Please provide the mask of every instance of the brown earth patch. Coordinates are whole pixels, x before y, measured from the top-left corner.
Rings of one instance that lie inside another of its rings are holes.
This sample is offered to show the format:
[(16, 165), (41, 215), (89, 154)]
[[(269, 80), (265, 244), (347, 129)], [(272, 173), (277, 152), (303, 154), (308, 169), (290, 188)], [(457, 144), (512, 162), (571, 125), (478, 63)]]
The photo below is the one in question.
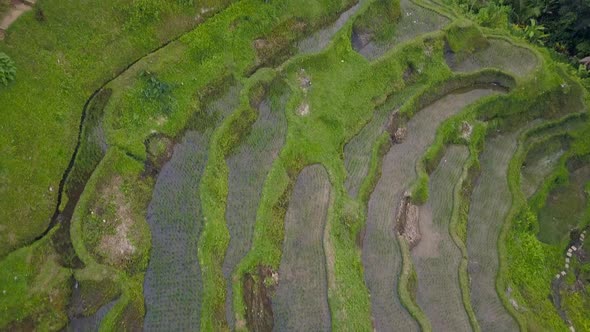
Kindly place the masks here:
[(4, 33), (3, 31), (9, 28), (22, 14), (32, 9), (32, 7), (37, 0), (28, 0), (24, 1), (20, 0), (12, 0), (10, 8), (0, 20), (0, 31), (2, 31), (0, 34), (0, 39), (3, 39)]
[(411, 250), (420, 242), (422, 236), (420, 231), (419, 220), (420, 215), (418, 206), (411, 203), (411, 197), (409, 193), (405, 193), (398, 208), (396, 217), (395, 228), (399, 235), (405, 238), (408, 242)]
[(399, 114), (398, 111), (393, 112), (388, 121), (386, 129), (390, 135), (392, 142), (396, 144), (399, 144), (403, 142), (407, 136), (407, 130), (406, 123), (407, 121), (405, 117)]
[[(136, 249), (129, 239), (131, 235), (131, 229), (134, 223), (133, 213), (131, 208), (120, 189), (123, 183), (123, 179), (119, 176), (115, 176), (108, 185), (103, 188), (100, 195), (105, 198), (116, 207), (116, 218), (115, 222), (116, 226), (114, 234), (106, 234), (99, 240), (98, 249), (99, 253), (104, 257), (106, 261), (114, 265), (118, 266), (122, 265), (130, 260)], [(97, 206), (96, 209), (100, 215), (101, 206)], [(102, 219), (103, 224), (107, 222), (105, 219)]]
[(310, 107), (308, 103), (306, 102), (304, 102), (297, 108), (296, 113), (297, 115), (302, 116), (307, 116), (310, 112)]
[(254, 331), (272, 331), (274, 326), (274, 318), (271, 301), (271, 297), (278, 283), (278, 273), (274, 272), (270, 267), (260, 265), (254, 275), (250, 274), (246, 275), (243, 282), (244, 288), (244, 299), (246, 307), (246, 324), (249, 330)]

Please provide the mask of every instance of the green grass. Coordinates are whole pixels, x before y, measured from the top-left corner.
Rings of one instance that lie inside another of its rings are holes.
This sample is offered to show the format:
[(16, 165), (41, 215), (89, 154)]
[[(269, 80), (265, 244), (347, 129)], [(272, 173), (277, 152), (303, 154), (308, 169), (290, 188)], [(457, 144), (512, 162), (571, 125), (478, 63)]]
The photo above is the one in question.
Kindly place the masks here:
[(33, 327), (45, 330), (59, 330), (66, 324), (68, 318), (65, 312), (68, 304), (71, 290), (71, 270), (60, 266), (59, 254), (53, 249), (50, 237), (46, 237), (30, 246), (24, 247), (8, 255), (0, 264), (0, 329), (13, 330), (27, 330)]
[[(129, 64), (167, 41), (192, 28), (196, 22), (192, 19), (201, 5), (210, 7), (215, 2), (220, 10), (227, 2), (199, 1), (199, 8), (171, 3), (157, 15), (143, 18), (138, 5), (147, 1), (135, 1), (122, 8), (120, 2), (114, 0), (83, 2), (75, 1), (48, 0), (37, 3), (36, 7), (42, 9), (46, 19), (42, 22), (35, 20), (34, 10), (26, 13), (8, 29), (6, 39), (0, 43), (0, 50), (14, 58), (18, 71), (16, 80), (7, 87), (0, 89), (0, 104), (8, 111), (4, 116), (0, 141), (5, 157), (0, 164), (0, 183), (5, 189), (0, 207), (0, 223), (7, 228), (0, 236), (0, 258), (15, 249), (28, 243), (45, 230), (55, 206), (58, 184), (74, 149), (81, 113), (85, 102), (95, 90)], [(131, 16), (140, 19), (141, 23), (136, 26), (127, 26)], [(10, 220), (27, 220), (21, 223), (6, 223)], [(160, 6), (164, 6), (164, 1), (154, 1)], [(90, 6), (94, 15), (87, 15)]]

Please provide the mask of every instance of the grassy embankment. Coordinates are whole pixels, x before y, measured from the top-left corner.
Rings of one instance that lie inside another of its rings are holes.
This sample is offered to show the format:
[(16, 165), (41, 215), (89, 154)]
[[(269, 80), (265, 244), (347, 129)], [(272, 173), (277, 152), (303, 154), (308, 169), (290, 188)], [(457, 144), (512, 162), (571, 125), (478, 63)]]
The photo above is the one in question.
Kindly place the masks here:
[[(205, 1), (194, 6), (160, 1), (134, 1), (122, 6), (115, 0), (86, 2), (49, 0), (39, 2), (35, 7), (44, 12), (43, 19), (36, 18), (34, 10), (26, 13), (9, 28), (5, 40), (0, 43), (0, 51), (8, 54), (15, 62), (18, 70), (16, 80), (7, 87), (0, 90), (0, 104), (5, 112), (0, 141), (6, 152), (2, 162), (0, 182), (5, 189), (0, 205), (0, 219), (3, 230), (0, 235), (0, 258), (15, 249), (28, 244), (45, 230), (54, 211), (60, 180), (75, 147), (82, 109), (89, 96), (106, 81), (114, 77), (130, 63), (195, 26), (195, 16), (204, 7), (215, 7), (205, 15), (209, 16), (230, 2)], [(87, 15), (90, 7), (95, 15)]]

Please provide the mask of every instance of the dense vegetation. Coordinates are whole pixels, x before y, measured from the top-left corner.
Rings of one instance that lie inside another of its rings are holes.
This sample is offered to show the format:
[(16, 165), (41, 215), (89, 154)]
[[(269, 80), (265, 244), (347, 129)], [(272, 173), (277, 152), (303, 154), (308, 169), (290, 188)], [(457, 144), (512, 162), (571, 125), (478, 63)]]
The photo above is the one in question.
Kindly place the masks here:
[[(393, 326), (405, 330), (590, 330), (590, 262), (584, 240), (590, 225), (590, 123), (587, 115), (589, 75), (574, 59), (590, 55), (587, 1), (341, 0), (107, 1), (41, 0), (9, 28), (0, 46), (0, 109), (4, 115), (0, 143), (0, 330), (92, 330), (113, 331), (167, 328), (204, 331), (293, 329), (351, 331), (386, 330)], [(9, 6), (0, 0), (0, 18)]]

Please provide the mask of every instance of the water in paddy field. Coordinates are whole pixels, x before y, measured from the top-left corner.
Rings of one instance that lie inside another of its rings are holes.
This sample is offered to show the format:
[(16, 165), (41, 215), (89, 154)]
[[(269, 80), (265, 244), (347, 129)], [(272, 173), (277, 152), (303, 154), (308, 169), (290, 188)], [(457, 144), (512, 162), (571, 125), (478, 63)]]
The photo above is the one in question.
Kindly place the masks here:
[(453, 211), (454, 197), (455, 188), (463, 171), (463, 166), (469, 155), (468, 147), (462, 146), (449, 146), (435, 171), (431, 174), (429, 188), (430, 195), (428, 200), (420, 209), (420, 231), (423, 237), (416, 247), (412, 249), (412, 257), (418, 280), (416, 296), (417, 303), (422, 309), (431, 322), (434, 330), (445, 331), (471, 331), (470, 322), (463, 304), (458, 272), (462, 256), (461, 250), (457, 247), (452, 238), (449, 229)]
[[(167, 330), (198, 330), (200, 326), (200, 311), (202, 292), (201, 273), (197, 253), (198, 242), (203, 222), (199, 188), (202, 175), (207, 162), (210, 138), (215, 126), (238, 106), (240, 86), (232, 86), (228, 92), (206, 108), (206, 112), (213, 122), (209, 127), (199, 130), (189, 130), (175, 147), (171, 159), (164, 165), (157, 178), (151, 202), (148, 207), (147, 218), (152, 236), (152, 244), (151, 255), (144, 283), (144, 294), (146, 309), (144, 329), (156, 331)], [(203, 128), (197, 122), (196, 127)]]
[(383, 55), (390, 49), (397, 45), (426, 33), (436, 31), (442, 29), (446, 24), (451, 23), (449, 19), (429, 9), (417, 5), (410, 0), (400, 0), (401, 10), (401, 16), (396, 24), (395, 33), (391, 40), (379, 41), (372, 40), (371, 36), (365, 36), (353, 31), (351, 39), (353, 48), (368, 60), (373, 60)]
[(514, 331), (518, 329), (516, 322), (503, 305), (496, 291), (495, 282), (498, 271), (499, 260), (497, 242), (504, 221), (512, 204), (512, 196), (508, 187), (507, 174), (509, 163), (517, 147), (518, 131), (499, 135), (486, 140), (483, 151), (480, 157), (481, 173), (476, 183), (472, 194), (467, 226), (468, 271), (471, 281), (470, 289), (472, 304), (477, 319), (483, 331)]
[(360, 0), (358, 3), (340, 15), (340, 17), (333, 23), (327, 27), (320, 30), (312, 34), (298, 43), (298, 54), (304, 54), (315, 53), (320, 51), (325, 48), (334, 36), (357, 11), (360, 7), (363, 0)]
[(545, 206), (540, 210), (538, 215), (539, 229), (538, 237), (540, 241), (550, 244), (559, 244), (563, 239), (568, 237), (569, 232), (583, 221), (588, 201), (585, 191), (586, 184), (590, 181), (590, 164), (583, 164), (578, 167), (570, 171), (569, 184), (555, 188), (549, 194)]
[(559, 139), (555, 139), (547, 142), (537, 145), (528, 152), (521, 170), (521, 188), (526, 197), (529, 198), (535, 193), (539, 186), (550, 173), (557, 166), (560, 159), (567, 150), (567, 145)]
[(384, 158), (381, 177), (369, 201), (366, 228), (362, 251), (362, 258), (365, 271), (365, 280), (371, 295), (371, 304), (375, 329), (385, 332), (394, 326), (398, 329), (405, 331), (418, 330), (417, 324), (400, 302), (397, 291), (402, 259), (394, 228), (396, 210), (405, 192), (416, 177), (416, 163), (435, 138), (436, 129), (446, 119), (458, 113), (468, 105), (484, 97), (498, 92), (491, 89), (476, 89), (447, 95), (416, 113), (407, 124), (408, 133), (406, 139), (400, 144), (394, 144)]
[(285, 140), (287, 126), (284, 109), (288, 95), (283, 95), (277, 108), (272, 107), (269, 99), (265, 99), (258, 107), (258, 117), (250, 132), (243, 140), (232, 155), (227, 158), (228, 173), (228, 192), (226, 212), (226, 221), (230, 235), (230, 240), (224, 261), (223, 270), (224, 275), (227, 280), (226, 309), (226, 318), (231, 328), (234, 328), (232, 273), (239, 262), (247, 253), (250, 248), (253, 235), (257, 212), (265, 179)]
[(97, 332), (103, 319), (107, 314), (114, 306), (117, 302), (117, 299), (102, 306), (97, 312), (90, 316), (86, 317), (81, 316), (79, 317), (72, 317), (66, 327), (63, 331), (68, 331), (66, 332), (74, 331)]
[(274, 331), (329, 331), (331, 326), (331, 320), (328, 302), (326, 259), (323, 244), (324, 232), (327, 220), (327, 214), (330, 201), (331, 186), (328, 175), (323, 166), (313, 165), (303, 169), (296, 182), (285, 218), (285, 237), (283, 245), (283, 252), (278, 274), (279, 282), (275, 295), (272, 299), (272, 307), (274, 315)]
[(446, 62), (453, 71), (460, 72), (471, 72), (487, 68), (496, 68), (521, 76), (528, 74), (538, 65), (538, 60), (534, 53), (527, 49), (516, 46), (506, 40), (489, 38), (488, 41), (489, 45), (485, 48), (468, 55), (462, 54), (458, 56), (448, 50), (445, 54)]

